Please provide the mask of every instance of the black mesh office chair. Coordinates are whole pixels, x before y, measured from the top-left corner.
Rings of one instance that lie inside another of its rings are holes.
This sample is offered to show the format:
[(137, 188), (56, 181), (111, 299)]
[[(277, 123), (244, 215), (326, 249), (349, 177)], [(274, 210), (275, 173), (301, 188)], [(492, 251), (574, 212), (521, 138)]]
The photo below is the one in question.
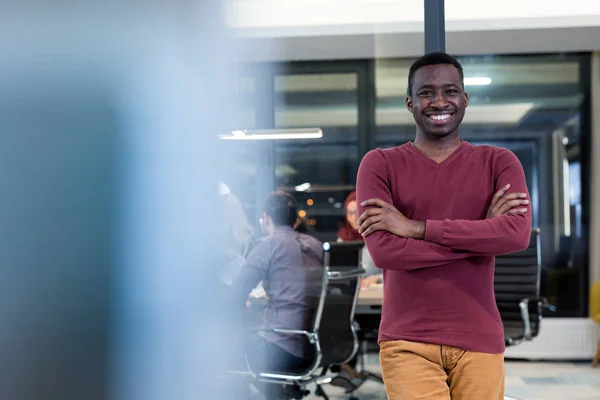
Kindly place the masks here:
[(354, 324), (353, 326), (354, 313), (358, 296), (360, 278), (365, 271), (359, 267), (359, 261), (364, 243), (348, 242), (329, 242), (324, 244), (324, 264), (329, 273), (329, 284), (320, 324), (321, 332), (321, 346), (325, 353), (322, 361), (324, 365), (331, 365), (344, 363), (354, 356), (358, 348), (358, 340)]
[[(369, 380), (383, 384), (383, 379), (381, 375), (372, 372), (367, 369), (366, 362), (370, 347), (372, 352), (378, 352), (378, 347), (377, 342), (380, 322), (381, 318), (381, 314), (367, 314), (356, 317), (359, 327), (358, 334), (360, 345), (360, 349), (358, 362), (359, 366), (357, 368), (361, 382), (354, 390), (355, 390), (366, 381)], [(377, 350), (372, 349), (377, 345)]]
[(358, 341), (353, 321), (358, 294), (360, 278), (365, 270), (357, 267), (363, 244), (353, 243), (324, 243), (324, 266), (322, 278), (322, 287), (312, 328), (308, 331), (279, 329), (273, 330), (281, 334), (300, 335), (306, 336), (315, 350), (315, 358), (312, 365), (305, 371), (252, 371), (252, 366), (247, 364), (254, 381), (281, 384), (287, 386), (284, 396), (287, 399), (300, 399), (309, 394), (305, 387), (314, 382), (317, 386), (315, 394), (326, 400), (330, 399), (321, 386), (332, 381), (337, 376), (330, 373), (330, 366), (345, 363), (356, 354), (358, 347)]
[[(351, 393), (357, 389), (367, 380), (372, 380), (383, 384), (383, 378), (379, 375), (368, 371), (366, 367), (366, 359), (368, 352), (368, 346), (370, 342), (376, 342), (380, 323), (380, 315), (363, 315), (359, 318), (355, 317), (356, 324), (355, 325), (360, 345), (358, 359), (358, 371), (360, 383), (355, 385), (349, 381), (349, 388), (346, 393)], [(336, 254), (335, 261), (338, 268), (346, 266), (358, 266), (362, 267), (362, 249), (364, 249), (364, 242), (359, 241), (336, 243)], [(338, 376), (336, 379), (345, 379)]]
[(540, 238), (540, 228), (533, 228), (531, 235), (530, 245), (526, 250), (519, 252), (496, 257), (494, 286), (497, 305), (503, 321), (506, 347), (515, 345), (525, 340), (531, 340), (538, 335), (542, 318), (542, 312), (544, 308), (554, 310), (553, 306), (548, 303), (546, 299), (540, 296), (541, 257)]
[[(546, 299), (540, 296), (541, 262), (540, 229), (535, 227), (531, 232), (530, 245), (525, 251), (495, 257), (495, 273), (494, 284), (496, 300), (503, 324), (506, 346), (513, 346), (525, 341), (531, 340), (538, 335), (542, 318), (542, 312), (544, 308), (555, 310), (554, 306), (548, 303)], [(505, 395), (504, 400), (517, 400)]]

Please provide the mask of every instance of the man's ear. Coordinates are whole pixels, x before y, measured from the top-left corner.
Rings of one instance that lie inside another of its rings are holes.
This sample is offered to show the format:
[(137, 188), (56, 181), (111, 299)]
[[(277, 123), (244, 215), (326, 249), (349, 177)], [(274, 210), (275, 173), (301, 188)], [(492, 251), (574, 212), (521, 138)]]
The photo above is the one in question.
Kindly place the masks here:
[(465, 109), (468, 105), (469, 101), (468, 96), (468, 94), (465, 90), (464, 94), (465, 104)]
[(269, 216), (264, 212), (260, 215), (261, 225), (265, 226), (268, 225), (269, 221)]
[(294, 231), (298, 226), (299, 226), (301, 222), (299, 218), (297, 218), (293, 226)]
[(407, 96), (406, 99), (406, 106), (409, 112), (413, 113), (413, 101), (411, 96)]

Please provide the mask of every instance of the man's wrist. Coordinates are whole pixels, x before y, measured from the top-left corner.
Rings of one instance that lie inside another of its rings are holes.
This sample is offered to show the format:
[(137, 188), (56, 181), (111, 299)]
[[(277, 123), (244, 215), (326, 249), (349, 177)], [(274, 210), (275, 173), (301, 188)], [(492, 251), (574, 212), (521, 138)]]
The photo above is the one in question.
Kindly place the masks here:
[(424, 240), (425, 238), (426, 226), (426, 222), (424, 221), (411, 221), (411, 227), (410, 238), (418, 239), (420, 240)]

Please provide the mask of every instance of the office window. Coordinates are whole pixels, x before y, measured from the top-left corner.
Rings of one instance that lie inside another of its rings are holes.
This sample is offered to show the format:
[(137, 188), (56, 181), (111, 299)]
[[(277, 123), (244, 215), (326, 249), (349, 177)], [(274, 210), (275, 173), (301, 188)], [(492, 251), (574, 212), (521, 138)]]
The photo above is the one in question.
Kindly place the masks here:
[[(579, 316), (584, 314), (586, 307), (584, 294), (587, 283), (587, 247), (585, 215), (581, 189), (587, 182), (580, 172), (587, 160), (582, 150), (582, 142), (589, 133), (584, 126), (587, 105), (585, 98), (589, 76), (584, 75), (590, 60), (588, 55), (568, 54), (549, 55), (497, 56), (480, 56), (458, 57), (464, 69), (466, 90), (469, 94), (469, 103), (461, 129), (461, 136), (474, 144), (491, 144), (512, 150), (522, 162), (531, 194), (534, 213), (534, 224), (542, 230), (543, 269), (542, 292), (559, 309), (555, 316)], [(413, 59), (376, 59), (375, 76), (376, 107), (375, 112), (375, 140), (378, 147), (391, 147), (413, 139), (415, 134), (414, 122), (405, 105), (409, 68)]]
[(342, 205), (347, 194), (355, 188), (356, 174), (359, 161), (358, 156), (358, 121), (359, 117), (357, 99), (358, 76), (356, 72), (334, 71), (317, 73), (290, 73), (275, 75), (274, 80), (275, 102), (274, 118), (275, 128), (322, 128), (324, 138), (316, 140), (294, 141), (278, 141), (275, 145), (275, 172), (276, 188), (292, 192), (299, 201), (304, 229), (322, 240), (335, 240), (337, 231), (343, 218), (343, 210)]
[[(463, 134), (475, 134), (479, 136), (510, 138), (517, 137), (525, 131), (536, 131), (550, 134), (556, 129), (562, 128), (579, 115), (583, 98), (580, 73), (581, 57), (569, 55), (550, 55), (548, 56), (511, 56), (459, 57), (465, 76), (465, 89), (469, 94), (469, 105), (462, 127)], [(406, 110), (405, 101), (408, 84), (409, 67), (414, 60), (376, 59), (376, 137), (378, 143), (398, 141), (398, 136), (411, 138), (414, 134), (412, 115)], [(579, 131), (572, 131), (572, 140), (579, 141)]]

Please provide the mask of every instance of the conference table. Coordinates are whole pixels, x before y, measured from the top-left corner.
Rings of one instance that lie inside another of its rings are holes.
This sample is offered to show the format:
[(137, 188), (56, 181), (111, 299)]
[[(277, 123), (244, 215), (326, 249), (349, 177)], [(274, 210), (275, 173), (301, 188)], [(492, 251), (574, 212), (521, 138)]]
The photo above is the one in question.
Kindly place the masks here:
[[(383, 300), (383, 287), (382, 283), (377, 285), (374, 285), (366, 289), (361, 289), (359, 292), (355, 314), (380, 314)], [(263, 290), (255, 290), (251, 295), (248, 301), (249, 305), (264, 306), (266, 303), (266, 298)]]
[[(383, 298), (383, 286), (380, 284), (361, 290), (360, 289), (355, 310), (355, 320), (360, 326), (362, 331), (367, 332), (377, 332), (380, 323)], [(248, 322), (250, 325), (259, 326), (263, 321), (263, 311), (267, 301), (266, 295), (262, 287), (254, 290), (248, 299), (247, 304), (249, 309)], [(371, 334), (371, 338), (365, 340), (376, 342), (377, 336)]]
[(377, 284), (365, 289), (360, 289), (359, 294), (357, 305), (368, 306), (381, 306), (383, 299), (383, 284)]
[(359, 293), (355, 314), (381, 314), (381, 308), (383, 300), (383, 284), (379, 284), (370, 287), (366, 289), (361, 289)]

